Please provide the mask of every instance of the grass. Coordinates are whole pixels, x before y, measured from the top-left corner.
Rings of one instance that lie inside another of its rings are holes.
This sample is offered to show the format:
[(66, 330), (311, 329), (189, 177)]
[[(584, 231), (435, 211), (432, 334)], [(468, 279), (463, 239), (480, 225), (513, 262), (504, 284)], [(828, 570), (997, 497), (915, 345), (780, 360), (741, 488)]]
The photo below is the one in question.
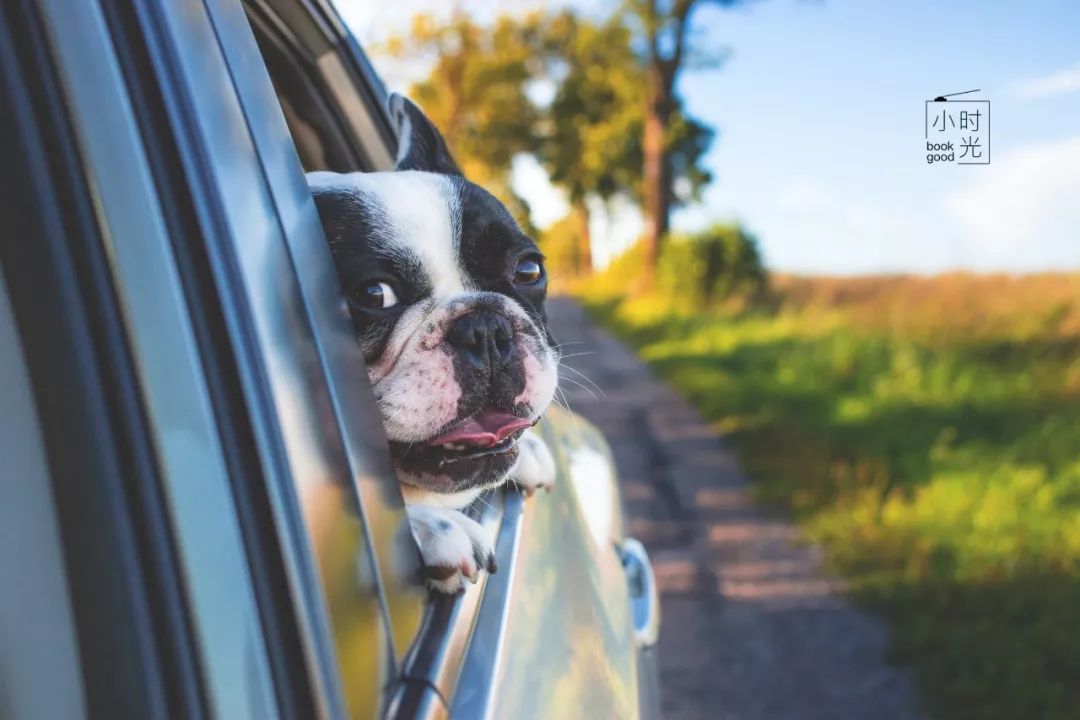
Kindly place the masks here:
[(831, 567), (846, 577), (856, 598), (879, 612), (893, 626), (892, 660), (911, 667), (919, 679), (926, 710), (940, 718), (1080, 718), (1080, 276), (983, 277), (956, 275), (932, 278), (778, 279), (775, 306), (766, 311), (681, 312), (654, 298), (618, 299), (602, 291), (603, 282), (579, 291), (594, 314), (640, 351), (641, 356), (731, 437), (762, 501), (781, 503), (826, 550)]

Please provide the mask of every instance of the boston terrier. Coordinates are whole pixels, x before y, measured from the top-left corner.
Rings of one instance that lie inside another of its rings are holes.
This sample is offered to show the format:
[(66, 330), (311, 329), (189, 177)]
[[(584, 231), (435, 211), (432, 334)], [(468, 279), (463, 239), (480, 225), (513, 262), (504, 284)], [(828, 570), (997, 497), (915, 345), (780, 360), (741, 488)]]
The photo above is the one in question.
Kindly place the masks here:
[(412, 530), (420, 548), (430, 587), (450, 594), (477, 580), (480, 570), (495, 571), (492, 541), (478, 524), (460, 511), (484, 491), (511, 480), (529, 495), (554, 483), (555, 463), (543, 441), (531, 430), (552, 400), (557, 382), (557, 348), (547, 328), (544, 304), (548, 279), (541, 252), (494, 196), (463, 177), (439, 131), (414, 103), (395, 93), (388, 106), (400, 140), (394, 172), (340, 174), (316, 171), (307, 177), (328, 240), (381, 414)]

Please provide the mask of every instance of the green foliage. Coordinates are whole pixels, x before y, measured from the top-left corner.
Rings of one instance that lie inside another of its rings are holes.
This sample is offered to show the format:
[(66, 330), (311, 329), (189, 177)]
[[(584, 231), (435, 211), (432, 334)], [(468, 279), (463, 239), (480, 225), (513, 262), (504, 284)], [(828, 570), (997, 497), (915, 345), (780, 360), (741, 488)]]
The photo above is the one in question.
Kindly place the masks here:
[(641, 60), (647, 71), (645, 114), (643, 126), (643, 179), (642, 196), (646, 220), (644, 242), (646, 246), (646, 282), (650, 283), (659, 263), (659, 252), (667, 239), (671, 208), (700, 198), (700, 188), (711, 181), (711, 174), (698, 165), (714, 138), (714, 130), (686, 115), (677, 81), (686, 66), (718, 66), (727, 55), (713, 50), (704, 52), (692, 42), (694, 10), (706, 5), (729, 7), (739, 5), (744, 0), (624, 0), (622, 7), (635, 32), (635, 43), (641, 53)]
[(534, 149), (539, 112), (528, 96), (528, 85), (541, 71), (544, 17), (536, 13), (518, 17), (502, 16), (490, 25), (482, 25), (463, 12), (457, 12), (445, 22), (430, 15), (416, 15), (408, 37), (390, 39), (385, 50), (398, 57), (424, 58), (433, 61), (430, 75), (410, 88), (409, 93), (442, 132), (456, 160), (467, 177), (489, 189), (509, 205), (521, 221), (527, 219), (527, 206), (510, 188), (509, 173), (514, 155)]
[(579, 227), (572, 216), (568, 215), (543, 231), (538, 238), (538, 244), (545, 257), (544, 263), (547, 269), (549, 277), (556, 283), (578, 275), (582, 264), (580, 249)]
[[(433, 63), (429, 75), (408, 91), (445, 135), (448, 145), (467, 177), (491, 190), (509, 205), (520, 221), (527, 222), (528, 207), (511, 189), (508, 176), (514, 156), (522, 153), (535, 154), (553, 183), (565, 191), (581, 225), (588, 216), (586, 198), (606, 200), (618, 195), (640, 202), (643, 198), (642, 171), (644, 156), (642, 145), (650, 70), (636, 48), (634, 34), (623, 13), (595, 21), (566, 9), (557, 14), (502, 15), (490, 24), (481, 24), (460, 10), (444, 22), (431, 15), (417, 15), (408, 36), (391, 39), (383, 49), (393, 56), (426, 59)], [(712, 176), (702, 163), (715, 133), (707, 125), (686, 115), (676, 102), (666, 129), (665, 148), (672, 172), (668, 190), (673, 206), (696, 201)], [(553, 91), (550, 101), (537, 100), (545, 93), (530, 93), (530, 89), (546, 85)], [(588, 247), (587, 237), (578, 253)], [(589, 265), (587, 257), (578, 265)]]
[(755, 238), (747, 233), (740, 227), (732, 225), (716, 225), (705, 231), (691, 236), (675, 236), (662, 249), (657, 271), (657, 288), (667, 296), (688, 307), (707, 308), (734, 297), (743, 298), (756, 297), (764, 289), (766, 274)]
[(705, 156), (711, 146), (716, 134), (714, 129), (686, 113), (680, 102), (667, 127), (666, 145), (672, 180), (669, 201), (672, 207), (679, 207), (700, 201), (702, 191), (713, 179), (712, 173), (702, 164)]
[[(787, 299), (774, 313), (672, 312), (646, 300), (592, 302), (594, 312), (638, 348), (643, 357), (731, 436), (762, 500), (784, 504), (826, 551), (832, 568), (846, 576), (856, 597), (882, 613), (893, 624), (893, 659), (915, 668), (929, 711), (942, 718), (1075, 718), (1080, 712), (1080, 419), (1080, 276), (1030, 279), (886, 279), (884, 293), (859, 280), (780, 282)], [(906, 325), (882, 310), (915, 291), (920, 300), (910, 304), (920, 324)], [(1013, 288), (1012, 303), (997, 301), (1001, 284)]]
[(640, 138), (642, 118), (644, 75), (631, 46), (631, 32), (617, 17), (598, 24), (565, 10), (545, 24), (545, 59), (548, 65), (547, 78), (556, 84), (554, 98), (544, 110), (543, 137), (538, 154), (553, 183), (565, 189), (571, 203), (582, 202), (589, 194), (606, 199), (617, 193), (630, 194), (636, 192), (641, 170)]
[(673, 236), (661, 251), (654, 288), (643, 296), (646, 255), (640, 244), (617, 258), (601, 273), (580, 285), (579, 291), (588, 295), (595, 301), (636, 295), (656, 313), (698, 310), (736, 305), (745, 306), (754, 304), (766, 291), (768, 279), (756, 238), (737, 225), (717, 224), (699, 233)]

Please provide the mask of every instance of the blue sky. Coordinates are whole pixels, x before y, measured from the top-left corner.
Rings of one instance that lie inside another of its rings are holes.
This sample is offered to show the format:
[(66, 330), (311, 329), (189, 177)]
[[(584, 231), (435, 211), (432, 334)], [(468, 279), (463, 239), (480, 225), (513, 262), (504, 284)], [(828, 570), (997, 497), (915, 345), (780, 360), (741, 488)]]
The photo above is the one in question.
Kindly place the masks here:
[[(840, 274), (901, 271), (936, 272), (956, 269), (1018, 271), (1080, 268), (1080, 2), (1061, 0), (1026, 2), (907, 2), (868, 0), (760, 0), (731, 11), (703, 5), (695, 17), (697, 44), (705, 50), (730, 49), (732, 58), (719, 70), (685, 73), (679, 86), (690, 112), (712, 123), (720, 132), (707, 160), (716, 177), (700, 206), (677, 213), (675, 227), (691, 230), (717, 220), (738, 220), (759, 236), (769, 265), (779, 270)], [(991, 100), (990, 166), (927, 165), (923, 130), (925, 101), (939, 94), (981, 88), (977, 98)], [(432, 0), (399, 0), (393, 4), (338, 0), (343, 14), (365, 42), (403, 30), (414, 12), (447, 7)], [(518, 186), (529, 195), (541, 224), (557, 217), (564, 207), (539, 170), (525, 161), (518, 166)], [(617, 211), (609, 228), (598, 219), (598, 255), (602, 259), (630, 241), (639, 227), (633, 214)], [(460, 5), (486, 18), (502, 7), (515, 12), (536, 3), (479, 1)], [(409, 71), (381, 62), (390, 86), (404, 89)], [(585, 9), (594, 12), (604, 3), (588, 2)]]

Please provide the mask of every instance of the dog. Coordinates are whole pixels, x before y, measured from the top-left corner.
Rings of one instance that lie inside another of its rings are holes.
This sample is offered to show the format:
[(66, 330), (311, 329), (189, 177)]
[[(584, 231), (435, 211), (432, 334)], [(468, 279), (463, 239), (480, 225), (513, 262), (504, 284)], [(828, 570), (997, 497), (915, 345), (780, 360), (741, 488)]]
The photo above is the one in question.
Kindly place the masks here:
[(552, 400), (558, 380), (557, 346), (548, 330), (544, 305), (548, 280), (542, 254), (499, 200), (463, 176), (436, 126), (409, 99), (394, 93), (387, 104), (400, 143), (393, 172), (340, 174), (316, 171), (307, 176), (339, 276), (381, 415), (414, 537), (420, 549), (430, 587), (450, 594), (477, 580), (480, 570), (496, 571), (492, 542), (480, 525), (460, 511), (485, 490), (503, 485), (509, 478), (530, 495), (554, 482), (555, 465), (550, 451), (532, 429)]

